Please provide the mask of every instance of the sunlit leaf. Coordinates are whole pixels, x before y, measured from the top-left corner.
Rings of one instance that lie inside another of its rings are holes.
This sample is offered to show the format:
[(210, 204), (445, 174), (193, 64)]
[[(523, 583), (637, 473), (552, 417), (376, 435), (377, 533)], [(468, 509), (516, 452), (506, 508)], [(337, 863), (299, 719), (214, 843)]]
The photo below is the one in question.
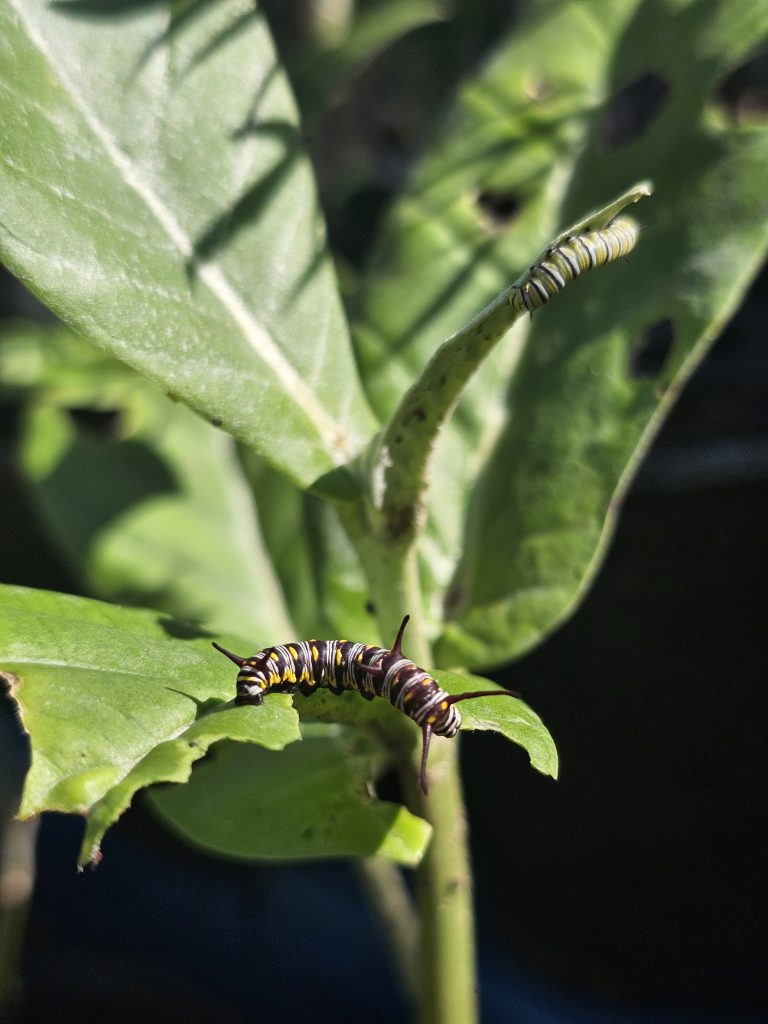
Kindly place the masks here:
[(20, 813), (23, 818), (47, 809), (86, 815), (88, 822), (81, 860), (97, 857), (98, 844), (106, 828), (124, 811), (136, 789), (160, 781), (184, 781), (192, 765), (217, 739), (232, 738), (278, 749), (299, 738), (297, 718), (288, 698), (278, 695), (265, 708), (216, 708), (233, 697), (232, 677), (204, 634), (182, 622), (156, 612), (129, 610), (80, 598), (16, 587), (0, 587), (0, 670), (5, 673), (31, 743), (31, 767), (26, 780)]
[[(144, 4), (109, 7), (42, 0), (1, 0), (0, 5), (0, 82), (5, 96), (4, 143), (0, 160), (0, 257), (63, 320), (250, 445), (303, 486), (318, 482), (361, 448), (373, 427), (350, 354), (346, 325), (326, 249), (311, 171), (299, 138), (295, 107), (261, 14), (249, 0), (220, 0), (186, 5)], [(338, 473), (318, 485), (338, 497), (349, 496), (350, 479)]]

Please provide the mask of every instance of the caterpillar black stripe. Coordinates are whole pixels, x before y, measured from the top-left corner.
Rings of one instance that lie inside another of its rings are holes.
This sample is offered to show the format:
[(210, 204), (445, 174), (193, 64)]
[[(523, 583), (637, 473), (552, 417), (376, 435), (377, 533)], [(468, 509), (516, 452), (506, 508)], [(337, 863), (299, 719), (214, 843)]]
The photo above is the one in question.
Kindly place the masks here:
[(544, 305), (570, 282), (585, 272), (627, 255), (636, 245), (638, 229), (633, 221), (626, 219), (615, 219), (603, 229), (591, 231), (563, 239), (546, 250), (538, 262), (531, 267), (524, 279), (511, 291), (509, 302), (519, 312), (533, 312)]
[(349, 690), (358, 691), (367, 701), (379, 696), (387, 699), (416, 723), (422, 731), (422, 748), (420, 781), (423, 792), (428, 793), (426, 766), (432, 733), (453, 738), (460, 728), (461, 718), (454, 705), (463, 700), (492, 696), (519, 696), (512, 691), (502, 690), (479, 691), (449, 695), (429, 673), (404, 657), (402, 650), (402, 639), (409, 615), (403, 619), (392, 649), (342, 640), (312, 640), (295, 642), (266, 648), (247, 658), (236, 655), (217, 644), (212, 645), (238, 666), (236, 705), (261, 705), (266, 694), (276, 692), (294, 694), (297, 690), (307, 697), (318, 688), (326, 688), (337, 695)]

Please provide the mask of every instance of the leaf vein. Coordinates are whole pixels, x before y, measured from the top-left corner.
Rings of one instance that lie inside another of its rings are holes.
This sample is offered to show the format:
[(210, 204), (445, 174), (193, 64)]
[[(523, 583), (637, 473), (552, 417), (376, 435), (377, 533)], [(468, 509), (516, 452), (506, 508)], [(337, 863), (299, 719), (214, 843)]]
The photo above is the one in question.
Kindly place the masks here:
[(194, 264), (197, 275), (207, 286), (235, 322), (256, 355), (273, 373), (296, 404), (300, 406), (317, 431), (334, 463), (338, 461), (339, 440), (346, 434), (328, 413), (324, 406), (280, 350), (270, 333), (254, 319), (243, 298), (239, 295), (218, 264), (214, 262), (196, 261), (194, 245), (174, 214), (141, 172), (141, 168), (124, 153), (56, 58), (45, 37), (33, 24), (21, 0), (9, 0), (29, 38), (48, 63), (127, 186), (133, 190), (147, 207), (170, 239), (183, 260), (190, 265)]

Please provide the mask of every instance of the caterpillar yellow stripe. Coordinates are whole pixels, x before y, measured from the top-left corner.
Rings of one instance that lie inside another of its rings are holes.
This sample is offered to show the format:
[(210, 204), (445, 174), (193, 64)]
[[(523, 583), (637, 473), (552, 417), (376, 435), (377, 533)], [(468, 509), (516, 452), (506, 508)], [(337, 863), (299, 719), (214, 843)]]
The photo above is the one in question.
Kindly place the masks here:
[(543, 306), (563, 289), (568, 283), (587, 271), (626, 256), (635, 246), (638, 235), (638, 228), (635, 222), (627, 218), (616, 218), (604, 228), (586, 232), (562, 239), (548, 249), (511, 292), (508, 302), (519, 312), (532, 313)]

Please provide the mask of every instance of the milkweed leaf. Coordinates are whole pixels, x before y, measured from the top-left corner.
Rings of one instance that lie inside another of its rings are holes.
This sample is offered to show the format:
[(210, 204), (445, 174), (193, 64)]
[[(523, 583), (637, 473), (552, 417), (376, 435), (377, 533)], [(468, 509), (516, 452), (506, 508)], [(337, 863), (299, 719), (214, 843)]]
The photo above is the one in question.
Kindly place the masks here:
[[(2, 0), (0, 7), (0, 81), (5, 93), (4, 147), (0, 167), (0, 257), (67, 324), (140, 371), (257, 450), (303, 487), (309, 486), (338, 468), (360, 449), (375, 427), (356, 375), (309, 164), (299, 138), (295, 107), (262, 15), (246, 0), (191, 5), (185, 16), (162, 4), (136, 5), (105, 13), (87, 5), (52, 4), (44, 0)], [(344, 489), (336, 479), (330, 491), (343, 497)]]

